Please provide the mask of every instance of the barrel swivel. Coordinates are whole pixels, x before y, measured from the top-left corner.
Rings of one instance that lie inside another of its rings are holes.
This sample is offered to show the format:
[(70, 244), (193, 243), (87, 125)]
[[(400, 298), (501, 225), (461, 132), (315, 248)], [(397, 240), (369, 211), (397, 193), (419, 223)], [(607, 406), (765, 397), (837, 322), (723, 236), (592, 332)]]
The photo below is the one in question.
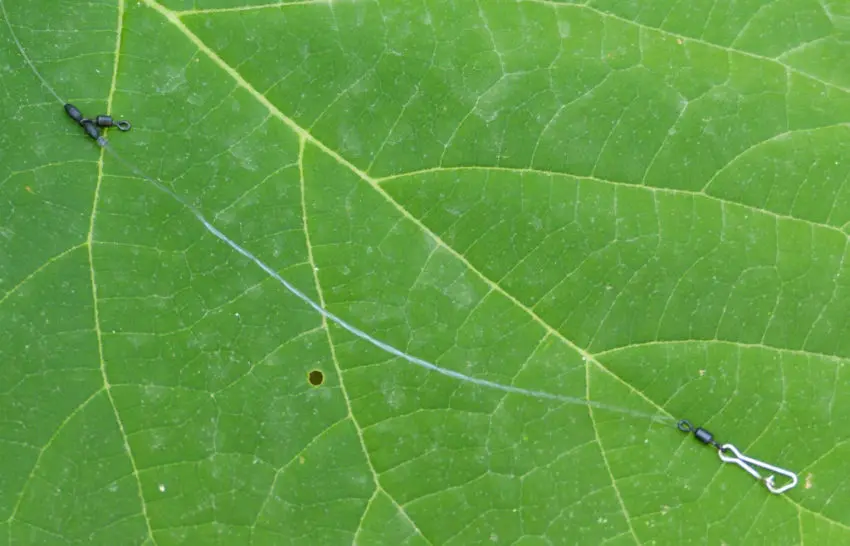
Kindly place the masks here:
[(72, 104), (68, 103), (63, 106), (69, 117), (82, 126), (86, 134), (95, 140), (99, 140), (101, 137), (99, 128), (116, 127), (122, 131), (129, 131), (132, 125), (126, 120), (114, 120), (110, 115), (98, 115), (93, 119), (85, 118), (80, 110)]

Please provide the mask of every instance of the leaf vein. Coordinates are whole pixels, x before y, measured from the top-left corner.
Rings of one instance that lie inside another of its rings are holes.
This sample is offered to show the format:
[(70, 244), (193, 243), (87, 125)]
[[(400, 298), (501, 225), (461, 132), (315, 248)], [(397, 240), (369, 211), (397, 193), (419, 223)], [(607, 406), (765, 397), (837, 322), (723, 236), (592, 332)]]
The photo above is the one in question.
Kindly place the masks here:
[[(371, 459), (363, 434), (363, 429), (354, 415), (350, 398), (344, 381), (343, 372), (338, 359), (333, 339), (326, 316), (322, 315), (321, 322), (325, 332), (331, 358), (339, 381), (340, 391), (344, 399), (348, 415), (355, 429), (359, 443), (369, 470), (371, 474), (376, 491), (383, 492), (410, 525), (426, 542), (431, 543), (403, 508), (381, 485), (378, 474)], [(311, 271), (320, 306), (324, 309), (326, 305), (312, 250), (306, 202), (306, 183), (304, 173), (304, 154), (307, 140), (301, 136), (299, 143), (298, 165), (299, 171), (301, 209), (305, 242)], [(363, 517), (368, 509), (368, 502)]]
[[(98, 294), (93, 253), (93, 238), (101, 187), (103, 182), (105, 149), (101, 146), (100, 154), (97, 164), (97, 179), (94, 191), (93, 200), (86, 243), (88, 253), (93, 309), (93, 316), (97, 345), (99, 362), (103, 383), (121, 438), (124, 450), (127, 455), (135, 480), (139, 502), (148, 535), (152, 543), (156, 546), (156, 539), (153, 532), (151, 521), (144, 498), (141, 481), (137, 465), (129, 443), (129, 439), (126, 432), (111, 390), (103, 348), (103, 338), (99, 314)], [(119, 0), (117, 8), (117, 22), (116, 37), (113, 55), (113, 68), (110, 86), (107, 97), (107, 111), (111, 111), (114, 96), (117, 86), (117, 81), (122, 41), (125, 4), (123, 0)]]

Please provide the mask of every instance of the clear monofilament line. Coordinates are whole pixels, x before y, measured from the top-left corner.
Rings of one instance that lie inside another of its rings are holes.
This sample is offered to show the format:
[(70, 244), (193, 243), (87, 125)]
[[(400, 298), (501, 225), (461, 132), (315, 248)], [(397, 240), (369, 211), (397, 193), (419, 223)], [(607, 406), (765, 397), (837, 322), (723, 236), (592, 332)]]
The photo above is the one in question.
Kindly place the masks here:
[(97, 142), (115, 159), (142, 179), (154, 186), (188, 209), (206, 230), (234, 250), (251, 261), (283, 286), (288, 291), (325, 318), (360, 339), (390, 354), (422, 368), (465, 382), (511, 394), (590, 407), (640, 418), (644, 418), (670, 426), (675, 422), (670, 416), (641, 412), (610, 404), (569, 396), (518, 387), (466, 375), (457, 371), (441, 367), (433, 363), (407, 353), (371, 335), (324, 308), (293, 285), (272, 268), (246, 249), (231, 239), (208, 221), (198, 210), (160, 181), (144, 173), (137, 167), (119, 155), (103, 138)]
[[(203, 225), (206, 230), (234, 250), (251, 261), (283, 286), (287, 290), (323, 317), (360, 339), (390, 354), (417, 366), (439, 374), (482, 387), (527, 397), (589, 407), (648, 420), (665, 425), (673, 426), (675, 421), (671, 416), (654, 413), (642, 412), (611, 404), (570, 396), (524, 388), (469, 376), (454, 370), (441, 367), (433, 363), (407, 353), (374, 337), (324, 308), (309, 297), (249, 251), (228, 237), (208, 221), (197, 209), (162, 182), (146, 174), (134, 164), (126, 160), (115, 151), (104, 137), (99, 137), (96, 142), (116, 160), (138, 176), (182, 205)], [(41, 83), (56, 99), (60, 104), (67, 104), (62, 98), (40, 73), (19, 40), (9, 20), (4, 0), (0, 0), (0, 10), (15, 45), (28, 66)]]

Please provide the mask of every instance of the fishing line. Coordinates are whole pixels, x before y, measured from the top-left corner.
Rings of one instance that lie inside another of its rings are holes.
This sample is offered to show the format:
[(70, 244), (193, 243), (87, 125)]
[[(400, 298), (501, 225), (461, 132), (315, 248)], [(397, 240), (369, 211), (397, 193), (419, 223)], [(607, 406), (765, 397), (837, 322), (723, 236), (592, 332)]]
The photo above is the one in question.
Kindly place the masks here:
[(64, 104), (66, 103), (36, 68), (34, 64), (20, 42), (12, 26), (5, 8), (5, 2), (0, 0), (0, 12), (2, 12), (3, 18), (9, 31), (13, 41), (24, 60), (41, 83), (56, 99), (60, 103)]
[[(676, 422), (671, 416), (638, 411), (619, 406), (577, 397), (530, 389), (474, 377), (449, 369), (407, 353), (373, 336), (323, 307), (312, 299), (251, 252), (227, 236), (217, 228), (194, 206), (161, 181), (147, 174), (132, 162), (121, 156), (97, 130), (97, 126), (92, 122), (76, 115), (71, 109), (79, 113), (74, 107), (70, 107), (40, 73), (26, 52), (14, 31), (5, 8), (5, 2), (0, 0), (0, 10), (15, 45), (29, 67), (48, 91), (63, 105), (70, 116), (79, 122), (100, 147), (118, 162), (139, 177), (187, 209), (207, 231), (232, 249), (252, 262), (322, 317), (355, 336), (387, 353), (422, 368), (460, 381), (503, 392), (533, 398), (583, 406), (649, 420), (653, 422), (671, 426)], [(87, 126), (82, 122), (90, 122)]]
[[(80, 124), (88, 135), (94, 139), (101, 148), (118, 162), (187, 209), (209, 233), (252, 262), (322, 317), (355, 336), (387, 353), (422, 368), (460, 381), (503, 392), (536, 399), (553, 401), (603, 410), (666, 425), (672, 425), (675, 421), (670, 415), (642, 412), (614, 405), (582, 398), (523, 388), (474, 377), (449, 369), (407, 353), (374, 337), (323, 307), (292, 284), (259, 258), (223, 233), (204, 217), (198, 209), (160, 180), (148, 175), (132, 162), (123, 158), (100, 133), (99, 127), (117, 127), (123, 131), (129, 130), (130, 123), (122, 120), (116, 122), (108, 115), (98, 116), (93, 120), (84, 118), (79, 110), (66, 102), (62, 98), (40, 73), (24, 49), (9, 21), (4, 0), (0, 0), (0, 10), (13, 41), (26, 63), (42, 84), (64, 107), (69, 116)], [(722, 462), (735, 464), (764, 484), (772, 494), (781, 494), (796, 486), (799, 480), (794, 472), (745, 455), (733, 445), (729, 443), (722, 444), (716, 441), (712, 433), (683, 419), (674, 425), (682, 432), (694, 435), (695, 440), (715, 448)], [(776, 474), (784, 476), (785, 482), (779, 485), (775, 484)], [(773, 473), (766, 476), (761, 475), (764, 469)]]
[(433, 363), (407, 353), (374, 337), (326, 309), (309, 297), (249, 251), (231, 239), (214, 226), (193, 206), (160, 181), (149, 176), (118, 154), (104, 138), (100, 137), (97, 141), (113, 158), (140, 177), (182, 205), (203, 225), (206, 230), (234, 250), (248, 259), (281, 284), (291, 293), (325, 318), (357, 337), (390, 354), (403, 359), (412, 364), (443, 375), (484, 387), (518, 395), (591, 407), (641, 418), (646, 418), (658, 423), (672, 425), (674, 421), (672, 417), (637, 411), (601, 402), (586, 400), (581, 398), (528, 389), (499, 383), (466, 375), (456, 371), (441, 367)]

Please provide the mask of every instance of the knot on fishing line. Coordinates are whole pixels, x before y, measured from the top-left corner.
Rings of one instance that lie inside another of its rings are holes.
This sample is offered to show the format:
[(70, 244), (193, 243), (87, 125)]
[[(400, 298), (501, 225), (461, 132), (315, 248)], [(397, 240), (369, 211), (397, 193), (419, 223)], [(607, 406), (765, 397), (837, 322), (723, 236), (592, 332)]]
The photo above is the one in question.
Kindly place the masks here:
[(100, 143), (101, 139), (101, 135), (100, 128), (116, 127), (122, 131), (129, 131), (132, 125), (126, 120), (114, 120), (110, 115), (98, 115), (93, 119), (85, 118), (80, 110), (72, 104), (68, 103), (63, 106), (69, 117), (81, 126), (86, 134)]

